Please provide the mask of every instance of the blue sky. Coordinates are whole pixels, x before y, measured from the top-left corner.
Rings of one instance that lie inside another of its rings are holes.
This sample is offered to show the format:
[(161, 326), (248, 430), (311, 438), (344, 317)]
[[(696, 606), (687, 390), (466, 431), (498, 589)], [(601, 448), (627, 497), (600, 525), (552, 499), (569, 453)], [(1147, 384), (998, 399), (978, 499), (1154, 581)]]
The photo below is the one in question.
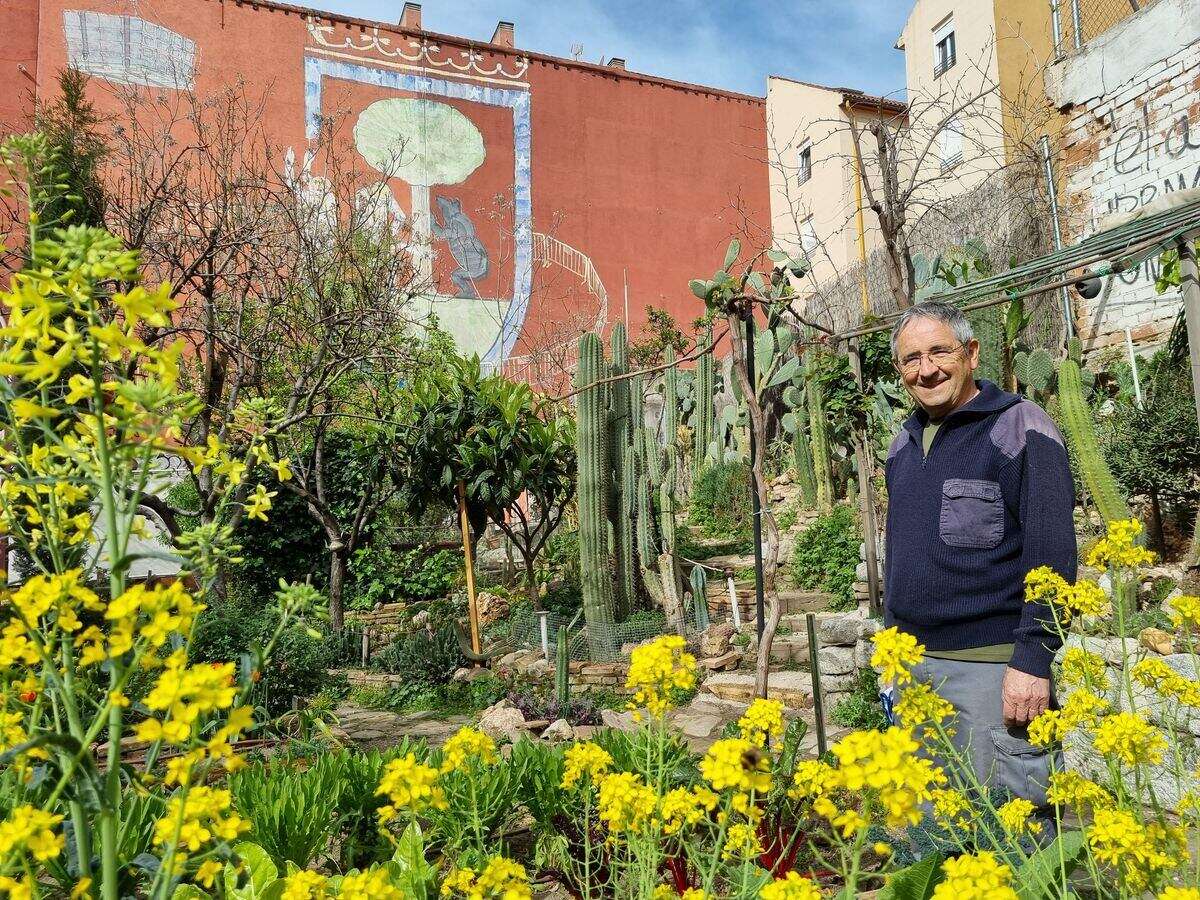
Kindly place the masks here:
[[(582, 59), (593, 62), (615, 56), (626, 58), (630, 70), (763, 96), (769, 74), (902, 97), (904, 82), (903, 54), (892, 48), (912, 4), (901, 0), (671, 0), (423, 0), (423, 27), (433, 31), (487, 40), (499, 19), (515, 22), (518, 47), (569, 58), (573, 44), (583, 44)], [(308, 6), (383, 21), (397, 22), (404, 0), (294, 0)]]

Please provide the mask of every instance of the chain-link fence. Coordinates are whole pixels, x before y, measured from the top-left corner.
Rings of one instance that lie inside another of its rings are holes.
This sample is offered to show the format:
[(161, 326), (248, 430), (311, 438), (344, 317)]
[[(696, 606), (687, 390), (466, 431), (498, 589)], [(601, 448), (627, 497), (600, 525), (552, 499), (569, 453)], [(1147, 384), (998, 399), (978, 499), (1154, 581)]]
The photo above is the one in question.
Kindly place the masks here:
[(1087, 43), (1152, 3), (1156, 0), (1050, 0), (1052, 36), (1057, 56), (1065, 55), (1080, 49)]

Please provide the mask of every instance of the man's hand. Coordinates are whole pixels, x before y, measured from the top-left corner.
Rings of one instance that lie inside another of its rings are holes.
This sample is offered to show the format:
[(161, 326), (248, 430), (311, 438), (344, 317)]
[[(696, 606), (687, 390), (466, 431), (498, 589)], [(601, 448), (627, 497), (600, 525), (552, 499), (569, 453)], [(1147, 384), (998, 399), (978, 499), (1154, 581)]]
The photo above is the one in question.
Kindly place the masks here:
[(1005, 724), (1011, 726), (1025, 726), (1048, 708), (1050, 697), (1050, 683), (1048, 678), (1040, 678), (1010, 667), (1006, 669), (1002, 684), (1003, 715)]

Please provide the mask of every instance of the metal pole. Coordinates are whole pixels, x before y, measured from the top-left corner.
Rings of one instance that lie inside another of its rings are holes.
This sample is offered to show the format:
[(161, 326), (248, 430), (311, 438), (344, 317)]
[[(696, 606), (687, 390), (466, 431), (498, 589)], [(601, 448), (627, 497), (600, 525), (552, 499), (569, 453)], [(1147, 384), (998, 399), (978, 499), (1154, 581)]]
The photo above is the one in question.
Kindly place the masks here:
[(1052, 36), (1054, 52), (1056, 57), (1061, 56), (1061, 46), (1062, 40), (1059, 4), (1058, 0), (1050, 0)]
[[(757, 457), (758, 449), (752, 416), (749, 427), (749, 458), (751, 474), (753, 530), (755, 571), (755, 586), (757, 629), (757, 635), (761, 643), (765, 625), (763, 571), (761, 507), (757, 474)], [(755, 365), (755, 324), (752, 308), (746, 316), (747, 369), (749, 390), (755, 392), (754, 399), (757, 403), (757, 395)], [(753, 398), (747, 398), (748, 403)]]
[[(863, 532), (870, 616), (875, 617), (882, 615), (881, 591), (879, 581), (877, 539), (877, 527), (873, 497), (873, 489), (870, 476), (871, 462), (867, 433), (864, 427), (856, 427), (854, 431), (854, 449), (857, 460), (860, 510)], [(849, 345), (849, 355), (851, 367), (859, 391), (865, 393), (865, 383), (862, 368), (860, 348), (857, 340), (852, 340)]]
[(547, 621), (548, 611), (538, 611), (539, 621), (540, 641), (543, 652), (544, 659), (549, 660), (549, 651), (548, 630)]
[[(1062, 237), (1059, 219), (1059, 211), (1049, 137), (1043, 136), (1040, 142), (1043, 159), (1045, 176), (1052, 214), (1051, 218), (1056, 251), (1062, 251)], [(1066, 335), (1068, 339), (1075, 337), (1074, 315), (1068, 288), (1064, 285), (1061, 289), (1061, 297), (1064, 313)]]
[(819, 649), (815, 624), (815, 613), (806, 613), (806, 622), (812, 683), (813, 707), (817, 738), (818, 755), (823, 757), (827, 750), (827, 746), (823, 710), (823, 697), (820, 678)]
[(458, 491), (460, 522), (464, 551), (464, 556), (469, 608), (469, 620), (472, 651), (477, 655), (481, 653), (478, 613), (473, 567), (473, 559), (464, 483), (461, 479), (458, 483)]
[(1071, 0), (1072, 14), (1073, 40), (1074, 48), (1077, 50), (1081, 48), (1083, 42), (1082, 33), (1082, 17), (1080, 0)]

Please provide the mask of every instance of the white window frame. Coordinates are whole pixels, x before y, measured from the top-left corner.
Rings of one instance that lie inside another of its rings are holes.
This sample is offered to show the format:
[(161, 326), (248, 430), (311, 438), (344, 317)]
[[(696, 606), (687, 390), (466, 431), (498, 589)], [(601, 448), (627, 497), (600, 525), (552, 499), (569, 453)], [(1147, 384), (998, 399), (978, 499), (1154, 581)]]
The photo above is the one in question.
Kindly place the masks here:
[[(936, 79), (955, 66), (957, 59), (956, 35), (952, 16), (947, 18), (933, 30), (933, 74)], [(942, 50), (944, 44), (948, 51), (943, 55)]]
[(798, 184), (802, 185), (811, 179), (812, 175), (812, 145), (811, 141), (806, 141), (801, 144), (797, 150), (797, 172)]
[(947, 171), (963, 160), (964, 128), (962, 121), (958, 118), (954, 117), (945, 122), (938, 136), (940, 161), (942, 171)]

